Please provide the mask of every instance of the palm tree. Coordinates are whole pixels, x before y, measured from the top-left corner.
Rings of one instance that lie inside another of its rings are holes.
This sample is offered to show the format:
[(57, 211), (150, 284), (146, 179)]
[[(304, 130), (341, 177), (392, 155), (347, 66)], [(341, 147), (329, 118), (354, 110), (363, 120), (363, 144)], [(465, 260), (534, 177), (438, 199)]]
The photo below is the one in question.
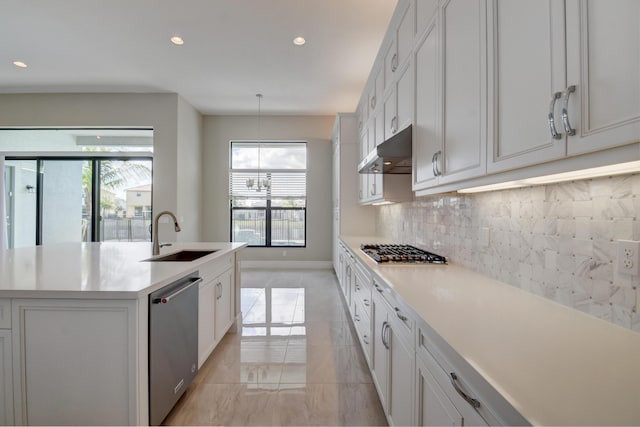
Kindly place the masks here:
[[(128, 160), (99, 160), (99, 179), (100, 185), (104, 188), (112, 190), (117, 190), (127, 185), (132, 185), (151, 180), (151, 169), (145, 163)], [(92, 162), (85, 162), (82, 174), (82, 181), (84, 196), (84, 207), (86, 215), (91, 212), (92, 200), (92, 187), (93, 173)], [(115, 205), (112, 199), (104, 194), (101, 194), (100, 206), (107, 207)]]

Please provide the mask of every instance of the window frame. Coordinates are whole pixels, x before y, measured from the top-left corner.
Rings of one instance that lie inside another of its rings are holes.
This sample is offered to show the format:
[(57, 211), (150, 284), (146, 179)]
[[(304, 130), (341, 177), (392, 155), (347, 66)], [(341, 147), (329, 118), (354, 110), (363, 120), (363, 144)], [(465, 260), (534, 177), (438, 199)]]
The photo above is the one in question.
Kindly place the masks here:
[[(307, 189), (306, 180), (308, 177), (308, 141), (261, 141), (233, 140), (229, 142), (229, 182), (234, 171), (241, 171), (244, 169), (232, 169), (232, 151), (234, 143), (241, 145), (256, 145), (263, 144), (276, 145), (280, 143), (285, 144), (303, 144), (305, 148), (305, 184), (304, 207), (273, 207), (271, 197), (267, 196), (265, 199), (265, 206), (249, 207), (237, 206), (233, 207), (233, 197), (229, 193), (229, 236), (230, 242), (234, 242), (234, 211), (253, 211), (264, 212), (265, 220), (265, 237), (263, 245), (255, 244), (248, 244), (248, 247), (257, 248), (306, 248), (308, 235), (307, 230)], [(302, 245), (274, 245), (272, 241), (272, 225), (273, 211), (303, 211), (304, 215), (304, 241)], [(266, 168), (262, 170), (264, 174), (278, 173), (281, 171), (286, 173), (288, 169), (282, 169)], [(252, 172), (255, 169), (245, 169)], [(301, 171), (301, 169), (295, 169), (292, 171)]]

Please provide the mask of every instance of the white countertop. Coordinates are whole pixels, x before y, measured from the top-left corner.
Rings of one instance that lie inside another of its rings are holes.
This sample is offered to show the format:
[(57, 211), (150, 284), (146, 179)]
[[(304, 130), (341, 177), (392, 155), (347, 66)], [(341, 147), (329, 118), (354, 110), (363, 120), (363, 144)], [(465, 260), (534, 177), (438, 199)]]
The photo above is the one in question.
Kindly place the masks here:
[(205, 250), (216, 249), (214, 253), (190, 262), (146, 262), (142, 261), (152, 257), (152, 244), (145, 242), (136, 243), (108, 242), (106, 243), (65, 243), (0, 251), (0, 298), (68, 298), (133, 299), (146, 295), (163, 286), (187, 274), (197, 270), (199, 266), (244, 247), (246, 243), (212, 242), (177, 243), (161, 249), (161, 256), (185, 249)]
[(535, 425), (640, 425), (640, 334), (556, 303), (454, 264), (445, 265), (411, 266), (377, 265), (359, 250), (359, 244), (381, 240), (369, 237), (341, 236), (342, 241), (377, 275), (393, 288), (400, 298), (421, 317), (524, 417)]

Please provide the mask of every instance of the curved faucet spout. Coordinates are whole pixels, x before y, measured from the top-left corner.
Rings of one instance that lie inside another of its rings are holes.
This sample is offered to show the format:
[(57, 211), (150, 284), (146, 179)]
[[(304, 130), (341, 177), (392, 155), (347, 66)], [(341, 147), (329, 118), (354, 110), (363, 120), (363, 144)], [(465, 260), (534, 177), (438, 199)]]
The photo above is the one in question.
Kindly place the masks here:
[(180, 233), (181, 229), (175, 214), (169, 211), (162, 211), (155, 216), (152, 228), (153, 238), (152, 236), (153, 244), (153, 255), (159, 255), (160, 245), (158, 235), (159, 230), (158, 229), (159, 219), (164, 215), (169, 215), (173, 219), (174, 223), (174, 230)]

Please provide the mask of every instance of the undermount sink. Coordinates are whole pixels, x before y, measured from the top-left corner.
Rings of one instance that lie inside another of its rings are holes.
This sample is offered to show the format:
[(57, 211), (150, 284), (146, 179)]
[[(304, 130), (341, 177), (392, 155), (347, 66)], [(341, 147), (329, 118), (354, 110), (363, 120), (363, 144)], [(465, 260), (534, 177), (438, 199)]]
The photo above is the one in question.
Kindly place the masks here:
[(215, 252), (218, 250), (183, 250), (178, 252), (166, 255), (148, 259), (142, 261), (155, 262), (175, 261), (180, 262), (189, 262), (200, 258)]

